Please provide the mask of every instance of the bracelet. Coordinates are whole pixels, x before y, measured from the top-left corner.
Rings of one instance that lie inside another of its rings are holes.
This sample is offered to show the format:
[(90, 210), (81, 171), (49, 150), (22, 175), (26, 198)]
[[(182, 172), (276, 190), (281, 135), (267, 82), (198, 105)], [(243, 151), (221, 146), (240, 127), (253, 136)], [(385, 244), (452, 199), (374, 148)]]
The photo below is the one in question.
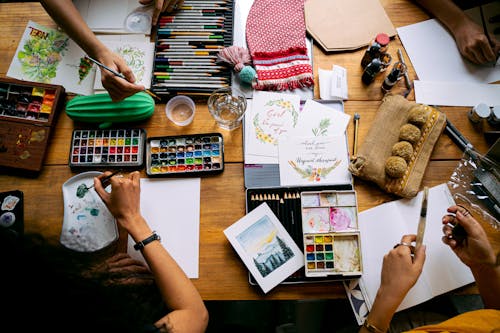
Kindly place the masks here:
[(155, 232), (157, 231), (153, 231), (152, 234), (152, 235), (141, 241), (136, 243), (134, 246), (134, 249), (139, 251), (140, 250), (141, 250), (148, 244), (156, 240), (161, 241), (161, 237)]
[(366, 318), (363, 324), (363, 327), (367, 329), (369, 332), (374, 333), (386, 333), (386, 331), (382, 330), (375, 326), (369, 323), (367, 319)]

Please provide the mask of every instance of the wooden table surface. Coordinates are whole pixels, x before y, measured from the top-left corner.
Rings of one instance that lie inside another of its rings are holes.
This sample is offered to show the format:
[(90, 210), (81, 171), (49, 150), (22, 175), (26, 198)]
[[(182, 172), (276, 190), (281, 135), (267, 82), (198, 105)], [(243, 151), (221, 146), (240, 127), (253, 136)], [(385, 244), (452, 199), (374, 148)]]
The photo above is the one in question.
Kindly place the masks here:
[[(202, 178), (201, 185), (199, 278), (193, 280), (204, 300), (227, 300), (337, 298), (345, 297), (345, 292), (341, 283), (320, 283), (296, 285), (280, 285), (264, 296), (258, 287), (249, 286), (247, 270), (221, 231), (245, 215), (245, 194), (243, 174), (242, 128), (230, 132), (219, 130), (209, 115), (205, 102), (198, 102), (194, 122), (185, 128), (177, 127), (167, 120), (164, 110), (165, 104), (158, 104), (151, 119), (136, 125), (147, 130), (148, 136), (159, 136), (213, 132), (220, 132), (224, 134), (226, 167), (224, 172), (218, 176)], [(68, 166), (71, 132), (77, 125), (62, 111), (50, 139), (49, 147), (42, 172), (35, 178), (0, 174), (0, 191), (17, 190), (24, 191), (25, 209), (25, 232), (39, 232), (48, 237), (59, 237), (63, 219), (63, 207), (62, 184), (69, 178), (75, 175)], [(347, 68), (349, 89), (349, 100), (345, 102), (345, 112), (352, 116), (358, 112), (361, 117), (359, 127), (359, 144), (363, 140), (375, 116), (383, 95), (380, 88), (384, 75), (379, 75), (371, 85), (365, 87), (361, 81), (362, 68), (359, 63), (365, 49), (349, 52), (327, 54), (314, 45), (314, 70), (316, 83), (318, 68), (329, 69), (334, 64)], [(20, 39), (29, 20), (48, 26), (56, 26), (40, 5), (35, 2), (20, 3), (0, 3), (0, 76), (5, 76)], [(437, 142), (421, 186), (434, 186), (446, 181), (462, 156), (462, 151), (444, 133)], [(396, 28), (421, 21), (429, 18), (421, 9), (408, 0), (380, 0)], [(469, 139), (479, 152), (485, 153), (488, 147), (482, 132), (473, 127), (467, 118), (468, 107), (442, 107), (441, 109), (455, 126)], [(354, 184), (358, 199), (359, 212), (398, 198), (382, 191), (375, 185), (355, 178)], [(416, 75), (399, 40), (396, 36), (390, 43), (389, 52), (397, 60), (397, 49), (401, 48), (409, 67), (410, 79), (416, 79)], [(351, 121), (348, 128), (349, 147), (352, 153), (353, 135), (353, 125)], [(392, 91), (400, 94), (404, 89), (400, 82)], [(317, 83), (315, 89), (315, 99), (320, 97)], [(414, 100), (413, 91), (407, 98)], [(141, 177), (147, 177), (143, 169)]]

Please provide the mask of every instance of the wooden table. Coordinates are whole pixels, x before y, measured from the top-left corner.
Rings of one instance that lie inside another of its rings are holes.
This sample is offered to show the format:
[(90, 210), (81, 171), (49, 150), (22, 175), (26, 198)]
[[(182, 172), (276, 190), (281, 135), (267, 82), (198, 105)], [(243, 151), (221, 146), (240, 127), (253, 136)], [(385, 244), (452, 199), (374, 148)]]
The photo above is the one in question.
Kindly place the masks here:
[[(341, 282), (278, 286), (265, 296), (258, 287), (249, 286), (247, 270), (225, 237), (222, 231), (245, 214), (245, 194), (243, 174), (242, 128), (230, 132), (224, 131), (226, 169), (220, 176), (201, 178), (200, 239), (199, 278), (192, 280), (205, 300), (303, 299), (344, 298), (345, 293)], [(63, 112), (60, 116), (52, 136), (42, 172), (35, 178), (0, 174), (0, 191), (19, 189), (25, 193), (25, 232), (37, 232), (49, 237), (59, 238), (63, 219), (63, 207), (62, 184), (69, 178), (75, 175), (68, 166), (71, 133), (74, 127), (73, 121)], [(345, 102), (345, 112), (353, 116), (355, 112), (360, 113), (359, 142), (362, 142), (374, 118), (383, 96), (380, 88), (384, 75), (379, 75), (371, 86), (364, 86), (361, 81), (362, 68), (359, 63), (365, 49), (350, 52), (327, 54), (315, 46), (313, 52), (316, 83), (318, 68), (330, 69), (333, 63), (347, 68), (349, 89), (349, 100)], [(5, 76), (22, 34), (29, 20), (54, 28), (54, 23), (38, 2), (21, 3), (0, 3), (0, 76)], [(206, 103), (199, 102), (193, 123), (185, 128), (177, 127), (167, 120), (164, 110), (165, 104), (156, 105), (154, 116), (138, 126), (146, 129), (149, 136), (161, 136), (219, 131), (208, 112)], [(462, 151), (446, 135), (442, 134), (434, 150), (421, 186), (435, 186), (448, 179), (462, 155)], [(380, 0), (395, 27), (404, 26), (430, 18), (409, 0)], [(464, 134), (481, 153), (485, 153), (488, 147), (481, 132), (476, 130), (467, 119), (468, 108), (443, 106), (442, 110), (456, 127)], [(354, 184), (358, 196), (359, 212), (397, 198), (378, 189), (376, 185), (355, 179)], [(409, 66), (409, 60), (397, 36), (390, 44), (390, 54), (397, 60), (397, 49), (401, 48)], [(352, 152), (353, 136), (353, 123), (348, 126), (349, 147)], [(417, 79), (413, 69), (410, 65), (410, 79)], [(404, 89), (401, 83), (393, 92), (400, 92)], [(319, 99), (319, 91), (316, 84), (314, 97)], [(415, 99), (412, 91), (408, 99)], [(143, 170), (142, 177), (147, 177)]]

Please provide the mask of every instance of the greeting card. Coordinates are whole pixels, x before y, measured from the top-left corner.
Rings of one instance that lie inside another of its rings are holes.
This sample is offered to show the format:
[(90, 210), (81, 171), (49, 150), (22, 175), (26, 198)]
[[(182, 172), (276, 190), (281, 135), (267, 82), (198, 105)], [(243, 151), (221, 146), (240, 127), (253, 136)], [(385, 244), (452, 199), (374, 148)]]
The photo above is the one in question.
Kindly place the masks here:
[(303, 254), (280, 222), (266, 203), (263, 203), (228, 228), (223, 232), (265, 294), (299, 269), (304, 265), (304, 258)]
[(295, 95), (261, 91), (255, 91), (253, 97), (251, 110), (245, 117), (245, 124), (247, 127), (248, 136), (247, 137), (246, 148), (250, 154), (271, 157), (277, 159), (278, 153), (278, 143), (280, 138), (288, 134), (288, 132), (298, 126), (298, 121), (300, 105), (300, 97)]
[(328, 136), (290, 137), (286, 140), (281, 140), (279, 144), (279, 159), (280, 181), (280, 186), (294, 186), (329, 185), (346, 184), (351, 183), (351, 175), (347, 168), (349, 162), (345, 135), (339, 136)]

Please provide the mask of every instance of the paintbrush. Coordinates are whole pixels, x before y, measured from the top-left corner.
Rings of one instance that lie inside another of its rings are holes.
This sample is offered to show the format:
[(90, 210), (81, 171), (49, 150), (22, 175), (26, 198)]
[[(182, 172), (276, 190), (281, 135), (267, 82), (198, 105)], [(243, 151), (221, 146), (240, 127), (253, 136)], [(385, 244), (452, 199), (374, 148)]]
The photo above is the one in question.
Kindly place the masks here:
[(416, 248), (417, 248), (422, 245), (426, 224), (427, 211), (428, 193), (428, 187), (424, 187), (424, 191), (423, 196), (419, 222), (417, 231), (416, 242)]
[[(112, 177), (121, 172), (121, 170), (117, 170), (115, 171), (109, 175), (100, 179), (101, 183), (103, 187), (104, 188), (105, 188), (110, 185), (110, 181)], [(87, 187), (87, 190), (89, 190), (94, 187), (94, 184), (90, 185), (92, 186)]]
[[(109, 67), (94, 59), (87, 55), (85, 57), (100, 67), (108, 71), (116, 76), (128, 81), (124, 75), (123, 74), (116, 71)], [(144, 89), (144, 93), (145, 92), (154, 98), (158, 100), (162, 100), (160, 98), (149, 90), (148, 89)]]
[(355, 157), (357, 153), (357, 147), (358, 135), (358, 131), (360, 115), (357, 113), (355, 113), (354, 116), (354, 125), (355, 127), (354, 132), (353, 157)]

